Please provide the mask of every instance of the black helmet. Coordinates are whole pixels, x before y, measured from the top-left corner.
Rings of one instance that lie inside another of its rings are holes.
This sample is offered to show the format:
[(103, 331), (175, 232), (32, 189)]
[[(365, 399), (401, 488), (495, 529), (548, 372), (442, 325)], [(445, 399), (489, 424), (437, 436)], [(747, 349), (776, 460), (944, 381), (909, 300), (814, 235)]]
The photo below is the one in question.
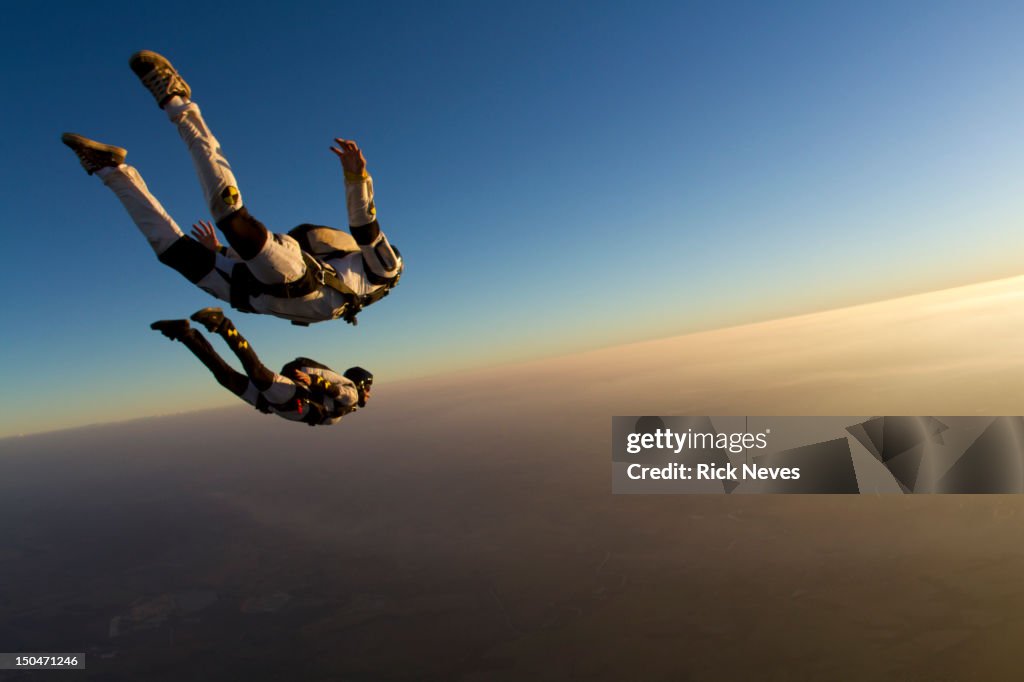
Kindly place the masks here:
[(366, 369), (356, 366), (346, 370), (343, 375), (355, 384), (358, 390), (359, 396), (358, 404), (360, 408), (365, 406), (365, 394), (373, 384), (373, 374)]

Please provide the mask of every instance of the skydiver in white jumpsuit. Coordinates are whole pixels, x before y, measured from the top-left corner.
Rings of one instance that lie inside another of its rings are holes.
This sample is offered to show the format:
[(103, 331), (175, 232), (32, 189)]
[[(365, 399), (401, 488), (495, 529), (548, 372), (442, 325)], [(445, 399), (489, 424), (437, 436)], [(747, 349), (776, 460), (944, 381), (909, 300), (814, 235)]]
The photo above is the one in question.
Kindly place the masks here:
[[(238, 190), (236, 180), (218, 142), (206, 124), (188, 86), (168, 60), (154, 52), (144, 51), (132, 55), (130, 66), (177, 129), (191, 155), (210, 212), (232, 248), (231, 252), (212, 253), (183, 233), (146, 186), (137, 170), (125, 163), (127, 150), (66, 132), (62, 139), (78, 156), (87, 173), (96, 175), (115, 193), (160, 260), (215, 297), (242, 311), (273, 315), (303, 324), (341, 318), (354, 324), (356, 312), (380, 299), (397, 283), (404, 265), (398, 250), (391, 246), (377, 222), (372, 179), (367, 171), (365, 158), (354, 141), (336, 138), (331, 150), (340, 160), (344, 171), (347, 211), (351, 235), (322, 226), (300, 225), (295, 236), (272, 233), (249, 213)], [(326, 234), (334, 248), (313, 247), (303, 234)]]
[(306, 358), (299, 358), (287, 363), (278, 374), (264, 366), (251, 346), (219, 308), (207, 308), (192, 314), (191, 319), (203, 325), (209, 332), (218, 334), (235, 354), (244, 368), (244, 374), (233, 369), (219, 356), (205, 337), (184, 319), (156, 321), (150, 326), (170, 339), (181, 342), (209, 369), (220, 384), (249, 404), (266, 413), (272, 413), (289, 420), (303, 422), (311, 426), (335, 424), (348, 414), (365, 405), (370, 395), (374, 375), (362, 368), (353, 366), (340, 375), (326, 366)]

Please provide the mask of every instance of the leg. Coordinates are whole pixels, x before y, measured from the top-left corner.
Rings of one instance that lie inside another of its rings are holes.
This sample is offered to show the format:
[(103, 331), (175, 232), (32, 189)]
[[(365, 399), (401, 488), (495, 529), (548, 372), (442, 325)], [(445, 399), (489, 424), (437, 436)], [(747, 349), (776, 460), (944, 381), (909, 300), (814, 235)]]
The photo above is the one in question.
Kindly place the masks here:
[(169, 117), (177, 126), (180, 135), (190, 152), (211, 213), (230, 245), (248, 264), (254, 276), (266, 284), (296, 281), (306, 272), (298, 245), (290, 237), (273, 234), (246, 209), (238, 192), (233, 174), (218, 142), (205, 123), (196, 103), (175, 96), (165, 107)]
[(264, 387), (258, 389), (269, 404), (274, 405), (284, 405), (295, 399), (297, 392), (297, 388), (295, 383), (291, 380), (279, 374), (271, 373), (271, 380), (269, 384)]
[(169, 338), (179, 341), (189, 349), (211, 372), (220, 384), (236, 395), (242, 396), (249, 386), (249, 379), (229, 366), (216, 352), (207, 340), (197, 330), (189, 328), (187, 320), (166, 320), (153, 323), (150, 327), (159, 331)]
[(120, 201), (161, 262), (176, 270), (189, 280), (221, 300), (230, 301), (230, 280), (231, 264), (227, 258), (208, 250), (192, 238), (184, 234), (159, 202), (151, 193), (136, 169), (124, 163), (114, 167), (107, 167), (97, 170), (97, 174), (107, 187), (111, 189)]
[(192, 319), (206, 326), (207, 330), (220, 335), (236, 355), (244, 367), (250, 382), (242, 397), (248, 402), (257, 406), (259, 394), (269, 405), (283, 405), (296, 397), (297, 387), (292, 380), (267, 368), (259, 359), (252, 347), (220, 309), (214, 308), (207, 308), (192, 314)]
[[(171, 63), (163, 56), (151, 51), (145, 50), (133, 54), (129, 62), (130, 67), (154, 97), (158, 105), (176, 126), (191, 155), (208, 207), (215, 221), (219, 223), (233, 213), (242, 210), (244, 206), (234, 175), (220, 145), (204, 121), (199, 108), (191, 99), (191, 89)], [(224, 229), (229, 242), (242, 258), (247, 259), (257, 254), (267, 238), (266, 229), (257, 222), (259, 229), (234, 231), (229, 222)]]
[(250, 381), (240, 397), (245, 401), (263, 412), (274, 413), (286, 419), (295, 420), (301, 419), (302, 413), (292, 408), (292, 401), (296, 394), (296, 387), (291, 381), (280, 375), (274, 375), (274, 380), (269, 387), (262, 390), (258, 388), (254, 382)]
[[(113, 191), (158, 257), (164, 253), (185, 235), (159, 202), (149, 191), (141, 176), (135, 168), (125, 163), (115, 167), (103, 168), (97, 172), (104, 184)], [(209, 267), (213, 267), (211, 259)]]
[[(162, 107), (175, 125), (191, 156), (208, 206), (212, 216), (218, 222), (244, 207), (233, 173), (219, 143), (205, 123), (197, 104), (182, 96), (175, 96)], [(263, 227), (263, 240), (267, 230)], [(241, 255), (242, 251), (232, 244)]]
[(231, 368), (216, 352), (205, 338), (197, 330), (189, 330), (192, 332), (180, 340), (212, 372), (219, 383), (233, 393), (237, 395), (242, 395), (249, 383), (247, 377)]
[(229, 318), (225, 317), (219, 308), (207, 308), (194, 313), (191, 319), (204, 325), (208, 331), (218, 334), (235, 354), (241, 363), (248, 377), (260, 392), (268, 390), (275, 382), (275, 373), (266, 367), (261, 361), (249, 343), (238, 331)]
[(239, 360), (252, 383), (262, 392), (267, 390), (275, 383), (275, 373), (265, 366), (246, 339), (240, 334), (229, 318), (225, 318), (218, 332)]
[(191, 89), (170, 62), (159, 54), (144, 50), (133, 55), (129, 62), (132, 69), (175, 125), (190, 154), (210, 212), (232, 247), (243, 260), (247, 261), (254, 276), (261, 281), (270, 284), (295, 281), (305, 273), (305, 265), (298, 248), (288, 249), (279, 235), (272, 238), (265, 226), (251, 216), (245, 208), (234, 175), (219, 143), (203, 119), (200, 109), (191, 99)]
[(188, 279), (221, 300), (230, 301), (230, 277), (234, 264), (232, 260), (220, 254), (214, 254), (184, 234), (158, 201), (149, 191), (137, 170), (124, 163), (128, 150), (95, 141), (73, 133), (64, 133), (61, 140), (76, 153), (86, 173), (97, 175), (116, 195), (161, 261), (176, 270)]

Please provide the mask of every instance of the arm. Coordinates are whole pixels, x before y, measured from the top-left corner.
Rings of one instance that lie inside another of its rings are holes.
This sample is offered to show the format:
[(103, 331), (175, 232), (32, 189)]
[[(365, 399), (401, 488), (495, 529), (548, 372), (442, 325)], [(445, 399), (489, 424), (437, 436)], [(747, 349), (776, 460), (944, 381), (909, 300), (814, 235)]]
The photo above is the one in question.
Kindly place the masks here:
[(376, 218), (376, 212), (373, 196), (373, 181), (366, 169), (365, 157), (354, 141), (336, 138), (337, 147), (331, 147), (331, 151), (340, 159), (345, 174), (346, 200), (350, 229), (352, 235), (360, 247), (368, 279), (374, 284), (383, 284), (397, 276), (401, 272), (402, 261), (381, 230)]
[(342, 379), (345, 383), (340, 385), (341, 389), (338, 396), (334, 397), (328, 407), (327, 412), (328, 419), (323, 423), (332, 424), (341, 420), (342, 417), (358, 409), (359, 395), (357, 387), (350, 380)]
[[(346, 415), (357, 409), (358, 397), (358, 390), (352, 382), (342, 377), (342, 383), (332, 384), (337, 390), (335, 395), (320, 397), (318, 401), (319, 419), (317, 423), (321, 425), (332, 425), (338, 423)], [(316, 386), (316, 380), (311, 375), (312, 385)]]

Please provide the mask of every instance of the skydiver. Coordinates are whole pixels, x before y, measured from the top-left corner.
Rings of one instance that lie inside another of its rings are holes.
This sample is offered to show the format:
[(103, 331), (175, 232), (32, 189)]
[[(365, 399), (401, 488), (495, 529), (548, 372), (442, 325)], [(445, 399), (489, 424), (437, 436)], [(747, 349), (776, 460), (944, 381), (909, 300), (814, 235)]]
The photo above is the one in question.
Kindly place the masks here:
[(266, 413), (272, 413), (289, 420), (303, 422), (311, 426), (336, 424), (345, 415), (365, 406), (370, 397), (373, 375), (363, 368), (353, 366), (340, 375), (325, 365), (301, 357), (287, 363), (278, 374), (264, 366), (251, 346), (219, 308), (205, 308), (193, 314), (190, 319), (201, 324), (210, 332), (219, 335), (236, 355), (245, 370), (244, 374), (236, 371), (219, 356), (206, 338), (185, 319), (155, 321), (150, 327), (170, 339), (181, 342), (209, 369), (220, 384), (249, 404)]
[(87, 174), (96, 174), (118, 197), (161, 261), (201, 288), (239, 310), (274, 315), (302, 325), (339, 318), (354, 324), (358, 310), (384, 297), (397, 283), (405, 265), (397, 249), (391, 246), (377, 223), (372, 178), (367, 174), (365, 156), (354, 141), (336, 137), (330, 151), (340, 159), (344, 175), (350, 234), (322, 226), (303, 224), (286, 234), (272, 233), (249, 213), (237, 188), (236, 180), (219, 144), (204, 121), (185, 81), (167, 59), (151, 51), (140, 51), (130, 58), (130, 67), (154, 97), (178, 131), (189, 150), (211, 215), (231, 246), (235, 257), (212, 253), (183, 233), (148, 189), (137, 170), (125, 163), (127, 150), (66, 132), (61, 140), (75, 152)]

